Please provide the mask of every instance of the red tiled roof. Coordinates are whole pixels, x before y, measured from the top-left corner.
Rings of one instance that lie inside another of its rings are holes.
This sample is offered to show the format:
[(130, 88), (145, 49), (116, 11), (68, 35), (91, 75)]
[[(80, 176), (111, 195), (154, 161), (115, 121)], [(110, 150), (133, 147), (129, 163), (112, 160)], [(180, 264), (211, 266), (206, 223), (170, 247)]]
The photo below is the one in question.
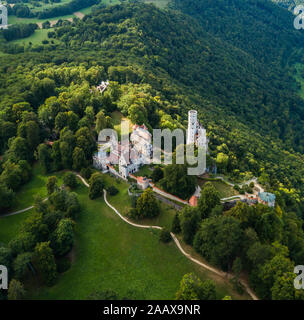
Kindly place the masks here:
[(196, 196), (192, 196), (189, 201), (190, 206), (196, 207), (198, 203), (198, 198)]
[(137, 182), (140, 183), (144, 183), (142, 182), (146, 181), (147, 178), (145, 177), (140, 176), (138, 177), (137, 178)]

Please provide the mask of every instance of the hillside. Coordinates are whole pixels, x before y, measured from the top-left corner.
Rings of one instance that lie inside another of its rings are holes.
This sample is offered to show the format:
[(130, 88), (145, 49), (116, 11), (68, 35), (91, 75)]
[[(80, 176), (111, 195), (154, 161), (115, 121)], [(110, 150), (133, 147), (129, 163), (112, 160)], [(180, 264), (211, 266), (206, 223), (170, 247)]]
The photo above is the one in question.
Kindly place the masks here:
[[(226, 214), (220, 204), (220, 199), (191, 225), (195, 226), (191, 236), (196, 235), (195, 250), (199, 252), (204, 233), (211, 230), (218, 234), (217, 240), (221, 244), (230, 244), (224, 238), (229, 235), (235, 249), (223, 263), (210, 259), (211, 263), (228, 271), (240, 255), (246, 269), (257, 282), (251, 282), (261, 298), (271, 299), (273, 284), (262, 280), (263, 274), (256, 278), (257, 266), (263, 266), (277, 256), (292, 259), (286, 270), (294, 263), (299, 263), (303, 255), (304, 241), (303, 226), (304, 174), (304, 100), (299, 96), (298, 87), (293, 72), (297, 62), (299, 82), (303, 77), (301, 71), (303, 45), (301, 34), (287, 26), (293, 21), (290, 13), (269, 1), (251, 0), (184, 0), (175, 0), (170, 10), (162, 10), (150, 4), (128, 3), (96, 9), (82, 19), (63, 21), (55, 28), (49, 29), (47, 42), (23, 45), (1, 39), (3, 51), (0, 56), (0, 71), (3, 76), (0, 80), (0, 210), (9, 210), (13, 199), (30, 179), (36, 159), (48, 175), (66, 169), (80, 172), (89, 178), (92, 174), (92, 156), (96, 149), (96, 136), (102, 128), (116, 126), (115, 117), (128, 117), (132, 123), (146, 124), (148, 128), (187, 128), (187, 110), (196, 109), (210, 139), (208, 163), (218, 165), (218, 172), (237, 184), (256, 176), (265, 189), (276, 194), (276, 209), (260, 205), (251, 207), (241, 204)], [(95, 236), (95, 223), (101, 217), (85, 216), (86, 212), (98, 214), (94, 207), (101, 208), (103, 216), (111, 213), (97, 201), (80, 193), (83, 209), (77, 226), (81, 243), (87, 239), (86, 231)], [(247, 251), (255, 244), (260, 254), (266, 247), (268, 256), (261, 257), (258, 264), (248, 258)], [(200, 209), (185, 207), (181, 219), (196, 219)], [(93, 88), (106, 79), (111, 81), (103, 95)], [(58, 292), (55, 287), (51, 291), (42, 287), (43, 296), (55, 298)], [(119, 193), (114, 200), (117, 208), (127, 204)], [(207, 192), (216, 198), (217, 190), (212, 194), (212, 184), (207, 184)], [(59, 280), (59, 297), (67, 297)], [(221, 247), (210, 242), (209, 250)], [(113, 244), (100, 248), (110, 252)], [(157, 296), (152, 293), (149, 297), (165, 297), (164, 292)], [(126, 185), (123, 193), (129, 200)], [(143, 252), (147, 238), (143, 236)], [(116, 287), (121, 289), (119, 276)], [(204, 231), (198, 228), (206, 222)], [(88, 249), (91, 258), (94, 247)], [(212, 254), (203, 257), (209, 261)], [(68, 272), (66, 286), (70, 283)], [(194, 239), (187, 241), (192, 246)], [(109, 221), (105, 219), (105, 230)]]
[[(185, 119), (186, 110), (194, 106), (201, 110), (201, 117), (204, 124), (210, 127), (211, 147), (214, 151), (224, 142), (230, 159), (230, 170), (252, 171), (256, 176), (261, 174), (260, 169), (265, 168), (270, 178), (268, 183), (277, 187), (281, 181), (286, 187), (292, 186), (299, 189), (303, 187), (299, 176), (302, 169), (301, 156), (289, 156), (293, 149), (303, 152), (304, 140), (303, 125), (304, 105), (294, 89), (295, 80), (289, 76), (289, 69), (281, 67), (280, 61), (286, 56), (275, 51), (265, 50), (265, 60), (278, 61), (270, 66), (251, 51), (236, 47), (237, 43), (231, 39), (221, 39), (220, 34), (212, 35), (209, 29), (207, 33), (197, 21), (180, 13), (160, 11), (153, 6), (134, 5), (114, 6), (95, 12), (74, 24), (68, 23), (50, 34), (51, 38), (65, 45), (46, 45), (38, 49), (44, 53), (37, 55), (35, 47), (21, 55), (16, 55), (13, 60), (9, 57), (3, 57), (2, 70), (5, 72), (15, 64), (22, 63), (26, 68), (18, 73), (7, 74), (8, 79), (3, 81), (1, 90), (3, 106), (25, 99), (38, 107), (43, 101), (34, 102), (30, 93), (20, 89), (28, 86), (22, 75), (34, 65), (36, 70), (43, 70), (46, 66), (38, 65), (45, 62), (59, 64), (66, 62), (80, 63), (84, 61), (89, 65), (96, 62), (109, 70), (110, 66), (128, 66), (128, 70), (119, 67), (114, 74), (109, 75), (110, 79), (124, 83), (129, 81), (137, 83), (149, 83), (156, 92), (168, 100), (169, 104), (162, 109), (174, 118), (180, 115)], [(287, 48), (292, 43), (297, 43), (297, 34), (287, 33), (279, 46)], [(273, 37), (271, 31), (263, 33), (262, 43), (271, 42)], [(286, 19), (290, 19), (287, 11), (280, 9), (280, 14)], [(240, 25), (236, 27), (231, 26), (228, 30), (241, 29)], [(280, 155), (276, 149), (286, 149)], [(275, 146), (269, 150), (268, 145)], [(213, 0), (214, 7), (218, 2)]]

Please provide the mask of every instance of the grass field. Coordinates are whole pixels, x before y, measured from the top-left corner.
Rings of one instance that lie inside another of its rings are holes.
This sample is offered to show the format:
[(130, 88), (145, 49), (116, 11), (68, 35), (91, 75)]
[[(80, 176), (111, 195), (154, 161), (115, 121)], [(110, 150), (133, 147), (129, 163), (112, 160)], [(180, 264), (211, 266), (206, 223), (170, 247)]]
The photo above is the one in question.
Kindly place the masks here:
[(47, 40), (49, 41), (54, 40), (54, 42), (58, 42), (58, 40), (50, 39), (49, 39), (47, 35), (48, 33), (49, 32), (53, 30), (52, 28), (48, 29), (38, 29), (30, 36), (26, 38), (19, 39), (11, 41), (10, 43), (15, 44), (25, 45), (29, 45), (30, 41), (33, 45), (41, 45), (43, 40)]
[(129, 131), (132, 132), (132, 129), (133, 125), (130, 120), (123, 116), (121, 112), (117, 111), (114, 111), (111, 115), (112, 120), (114, 125), (114, 129), (116, 130), (118, 137), (119, 140), (121, 137), (121, 123), (124, 119), (125, 120), (129, 121)]
[(33, 208), (32, 210), (13, 216), (11, 216), (3, 218), (2, 219), (0, 215), (0, 243), (8, 244), (10, 240), (12, 240), (18, 233), (22, 224), (26, 219), (28, 217), (33, 213)]
[[(86, 299), (90, 293), (96, 290), (112, 289), (119, 293), (121, 298), (130, 296), (134, 299), (174, 299), (180, 280), (185, 273), (193, 272), (203, 279), (215, 277), (193, 263), (183, 256), (177, 249), (174, 243), (166, 244), (160, 243), (158, 239), (158, 231), (138, 229), (123, 222), (111, 209), (107, 207), (102, 198), (93, 201), (88, 198), (86, 188), (81, 185), (76, 191), (79, 195), (83, 207), (83, 211), (77, 225), (77, 235), (74, 255), (76, 259), (71, 269), (61, 276), (57, 284), (51, 288), (41, 288), (31, 294), (29, 298), (42, 299)], [(227, 294), (235, 296), (230, 285), (221, 279), (216, 279), (218, 296), (220, 298)], [(120, 193), (114, 197), (108, 197), (112, 204), (124, 203), (124, 196)], [(120, 187), (120, 191), (124, 190), (123, 183)], [(112, 184), (117, 185), (114, 179)]]
[(135, 176), (149, 176), (151, 175), (153, 171), (151, 170), (149, 165), (145, 165), (141, 167), (138, 172), (134, 173)]
[(46, 3), (40, 2), (41, 6), (40, 7), (32, 5), (33, 4), (28, 4), (28, 7), (34, 12), (39, 12), (45, 9), (48, 9), (60, 6), (71, 2), (73, 0), (61, 0), (60, 2), (56, 3)]
[[(88, 190), (81, 182), (75, 191), (78, 193), (82, 208), (82, 212), (76, 225), (76, 242), (73, 250), (74, 262), (70, 270), (59, 277), (57, 284), (50, 288), (43, 287), (39, 288), (34, 286), (29, 290), (27, 299), (86, 299), (93, 291), (98, 290), (112, 289), (119, 293), (120, 298), (127, 297), (134, 299), (174, 299), (180, 281), (183, 275), (190, 272), (194, 272), (202, 279), (212, 278), (216, 284), (219, 299), (228, 294), (235, 298), (249, 298), (245, 295), (241, 297), (234, 292), (230, 283), (196, 265), (181, 254), (173, 242), (165, 244), (158, 241), (159, 231), (155, 230), (139, 229), (129, 225), (120, 219), (105, 203), (102, 197), (93, 201), (88, 198)], [(29, 205), (36, 191), (45, 196), (44, 182), (48, 178), (42, 174), (40, 169), (37, 165), (34, 169), (34, 176), (32, 181), (22, 188), (19, 195), (19, 204)], [(106, 186), (113, 185), (120, 191), (116, 196), (108, 196), (109, 202), (121, 211), (129, 207), (131, 203), (127, 191), (129, 184), (104, 174)], [(0, 219), (0, 242), (7, 243), (18, 231), (22, 223), (34, 210), (19, 215)], [(159, 217), (144, 222), (159, 225), (169, 228), (175, 213), (174, 210), (162, 204)], [(58, 179), (63, 173), (57, 173)]]
[[(33, 169), (33, 177), (30, 182), (22, 186), (21, 190), (17, 192), (15, 202), (12, 208), (10, 208), (9, 212), (17, 211), (32, 206), (34, 202), (34, 196), (39, 193), (43, 198), (47, 198), (47, 191), (45, 186), (48, 176), (52, 175), (56, 175), (58, 179), (58, 183), (62, 185), (62, 173), (58, 173), (54, 174), (44, 175), (39, 165), (35, 165)], [(0, 242), (7, 243), (17, 234), (22, 224), (25, 220), (34, 210), (31, 210), (26, 212), (13, 216), (3, 218), (2, 219), (0, 215)]]
[(198, 182), (201, 187), (207, 182), (209, 182), (216, 188), (220, 195), (220, 198), (225, 198), (230, 197), (236, 195), (238, 195), (238, 193), (236, 190), (232, 189), (234, 188), (221, 181), (211, 181), (200, 179), (198, 179)]
[(47, 191), (45, 185), (48, 177), (53, 175), (57, 176), (59, 184), (62, 184), (62, 172), (57, 173), (53, 173), (45, 175), (40, 167), (37, 163), (33, 168), (33, 178), (19, 190), (16, 196), (16, 200), (13, 207), (9, 210), (11, 212), (19, 210), (26, 208), (30, 206), (34, 203), (34, 198), (36, 194), (40, 194), (44, 199), (47, 195)]
[(171, 0), (144, 0), (145, 3), (151, 3), (156, 5), (154, 6), (156, 6), (162, 9), (166, 8), (167, 6), (170, 1)]
[(92, 9), (92, 7), (87, 7), (89, 8), (85, 8), (78, 11), (81, 12), (86, 15), (91, 13)]
[(62, 20), (75, 17), (72, 13), (71, 15), (67, 15), (50, 18), (46, 19), (30, 18), (21, 18), (14, 16), (8, 16), (8, 24), (18, 24), (22, 23), (26, 24), (33, 23), (42, 23), (46, 21), (50, 21), (62, 19)]

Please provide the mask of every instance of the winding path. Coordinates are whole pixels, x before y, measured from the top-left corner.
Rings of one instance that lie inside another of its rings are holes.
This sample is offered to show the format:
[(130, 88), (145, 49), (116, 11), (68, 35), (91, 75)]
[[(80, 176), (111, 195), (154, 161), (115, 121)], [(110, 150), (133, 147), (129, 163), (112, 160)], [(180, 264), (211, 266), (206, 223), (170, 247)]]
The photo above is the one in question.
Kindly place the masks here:
[[(226, 273), (208, 265), (194, 258), (189, 254), (185, 252), (176, 236), (175, 237), (174, 233), (170, 232), (171, 236), (180, 252), (190, 260), (208, 270), (224, 278), (228, 278), (228, 279), (233, 277), (233, 275)], [(162, 227), (158, 226), (144, 225), (136, 224), (130, 221), (126, 218), (114, 207), (108, 202), (106, 195), (107, 193), (105, 189), (104, 191), (104, 199), (106, 204), (123, 220), (130, 225), (141, 228), (151, 229), (157, 229), (162, 230)], [(240, 279), (241, 284), (244, 286), (247, 292), (253, 300), (259, 300), (258, 298), (250, 288), (246, 282), (244, 280)]]
[[(208, 265), (196, 259), (189, 254), (185, 252), (181, 244), (177, 238), (174, 233), (170, 232), (171, 236), (180, 252), (186, 257), (193, 262), (210, 271), (224, 278), (232, 278), (232, 275), (224, 272)], [(130, 225), (140, 228), (149, 229), (155, 229), (162, 230), (162, 227), (158, 226), (144, 225), (137, 224), (130, 221), (125, 217), (114, 207), (109, 203), (106, 196), (107, 194), (106, 190), (104, 190), (104, 199), (106, 204), (110, 208), (124, 221)], [(240, 279), (241, 284), (244, 286), (247, 292), (253, 300), (259, 300), (257, 296), (253, 292), (245, 281)], [(5, 217), (14, 215), (25, 212), (34, 208), (32, 205), (31, 207), (18, 211), (1, 216)], [(76, 176), (80, 179), (85, 186), (89, 188), (89, 185), (83, 177), (78, 174)], [(47, 198), (43, 200), (47, 202)]]

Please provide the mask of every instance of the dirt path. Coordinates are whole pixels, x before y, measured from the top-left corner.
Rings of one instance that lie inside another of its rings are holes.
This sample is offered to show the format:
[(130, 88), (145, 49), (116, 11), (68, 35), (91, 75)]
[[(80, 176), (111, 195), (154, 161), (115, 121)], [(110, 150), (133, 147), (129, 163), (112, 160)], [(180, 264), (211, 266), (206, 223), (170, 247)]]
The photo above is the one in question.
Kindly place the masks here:
[[(198, 260), (191, 256), (190, 254), (186, 253), (181, 244), (175, 235), (171, 232), (171, 236), (180, 252), (186, 257), (190, 260), (204, 268), (224, 278), (228, 278), (228, 279), (232, 277), (232, 275), (224, 272), (220, 270)], [(126, 218), (114, 207), (109, 203), (106, 196), (107, 194), (106, 190), (104, 190), (104, 199), (107, 206), (111, 208), (121, 219), (130, 225), (140, 228), (149, 229), (155, 229), (162, 230), (162, 227), (158, 226), (142, 225), (134, 223), (130, 221)], [(239, 280), (245, 288), (247, 292), (253, 300), (259, 300), (258, 298), (250, 288), (244, 280)], [(31, 210), (35, 206), (31, 206), (31, 207), (18, 211), (1, 216), (4, 217), (15, 215)], [(83, 177), (78, 174), (75, 176), (77, 176), (88, 189), (89, 185)], [(47, 198), (43, 200), (47, 202)]]
[[(72, 14), (82, 20), (84, 17), (86, 15), (81, 12), (75, 12)], [(57, 20), (49, 20), (51, 28), (52, 27), (59, 21)], [(40, 29), (43, 29), (42, 22), (38, 22), (36, 23)], [(73, 22), (73, 17), (69, 17), (71, 18), (64, 19), (62, 20), (66, 20), (72, 22)]]
[[(180, 252), (190, 260), (208, 270), (224, 278), (228, 278), (228, 279), (233, 277), (233, 275), (224, 272), (220, 270), (210, 266), (194, 258), (189, 254), (185, 252), (179, 241), (175, 235), (171, 232), (171, 236)], [(106, 197), (106, 190), (104, 190), (104, 199), (107, 205), (123, 220), (127, 223), (131, 225), (136, 227), (149, 229), (150, 228), (157, 229), (161, 230), (163, 228), (159, 226), (139, 225), (134, 223), (130, 221), (119, 213), (119, 211), (109, 203)], [(247, 292), (253, 300), (259, 300), (258, 298), (253, 292), (245, 281), (241, 280), (240, 281), (245, 288)]]
[(81, 19), (84, 19), (82, 18), (86, 15), (81, 12), (74, 12), (73, 14), (77, 17)]
[[(0, 218), (12, 216), (23, 213), (30, 210), (34, 208), (34, 206), (30, 206), (30, 207), (17, 211), (14, 212), (1, 215), (0, 214)], [(42, 201), (44, 202), (48, 200), (49, 199), (47, 198)]]

